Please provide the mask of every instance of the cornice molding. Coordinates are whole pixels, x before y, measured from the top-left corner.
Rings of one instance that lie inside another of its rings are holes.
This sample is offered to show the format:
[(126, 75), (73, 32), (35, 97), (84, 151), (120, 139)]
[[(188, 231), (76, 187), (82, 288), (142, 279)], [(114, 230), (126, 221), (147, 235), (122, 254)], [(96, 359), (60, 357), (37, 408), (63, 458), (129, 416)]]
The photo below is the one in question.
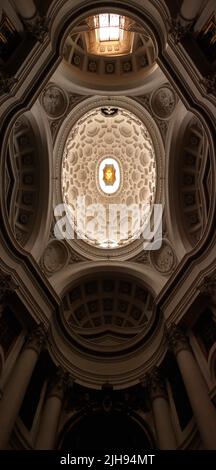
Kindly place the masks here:
[[(140, 383), (141, 378), (155, 366), (159, 365), (164, 358), (167, 350), (167, 346), (162, 318), (154, 330), (153, 336), (146, 340), (145, 344), (141, 347), (125, 355), (118, 357), (107, 358), (103, 357), (102, 364), (100, 354), (94, 357), (86, 352), (81, 351), (72, 344), (69, 337), (67, 338), (60, 328), (56, 318), (53, 318), (53, 322), (50, 328), (49, 336), (48, 349), (50, 355), (54, 363), (64, 368), (71, 376), (75, 378), (76, 382), (82, 385), (94, 388), (100, 388), (102, 384), (108, 381), (116, 388), (121, 388)], [(116, 364), (116, 368), (113, 370), (113, 360)]]

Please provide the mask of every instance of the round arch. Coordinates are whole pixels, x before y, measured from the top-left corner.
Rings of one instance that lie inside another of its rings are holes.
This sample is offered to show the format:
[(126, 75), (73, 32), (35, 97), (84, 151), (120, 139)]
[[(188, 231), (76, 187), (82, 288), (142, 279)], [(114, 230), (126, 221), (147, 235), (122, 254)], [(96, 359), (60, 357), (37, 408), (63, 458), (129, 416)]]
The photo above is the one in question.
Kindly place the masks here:
[[(147, 450), (154, 449), (156, 446), (150, 427), (140, 414), (128, 410), (119, 409), (106, 412), (101, 410), (95, 411), (85, 410), (72, 416), (64, 426), (59, 436), (58, 449), (62, 451), (72, 449), (73, 451), (92, 450), (104, 451), (104, 449), (128, 449), (133, 450), (140, 448), (144, 448)], [(94, 427), (94, 433), (91, 432)]]

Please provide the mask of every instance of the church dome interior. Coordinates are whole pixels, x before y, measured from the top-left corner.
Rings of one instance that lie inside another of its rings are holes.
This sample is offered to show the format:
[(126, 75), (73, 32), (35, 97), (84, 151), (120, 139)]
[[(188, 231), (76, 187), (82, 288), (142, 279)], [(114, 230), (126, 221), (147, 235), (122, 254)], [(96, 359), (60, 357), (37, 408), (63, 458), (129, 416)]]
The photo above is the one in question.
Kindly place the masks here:
[(138, 18), (134, 19), (118, 12), (105, 9), (98, 14), (98, 11), (76, 23), (74, 25), (65, 41), (63, 48), (63, 56), (65, 60), (65, 67), (73, 79), (91, 85), (92, 80), (97, 82), (100, 87), (109, 86), (110, 76), (118, 88), (121, 83), (121, 89), (128, 85), (127, 77), (130, 76), (130, 82), (138, 83), (151, 74), (157, 68), (156, 61), (156, 48), (146, 27), (140, 23)]
[(119, 276), (108, 278), (101, 273), (100, 279), (92, 279), (81, 282), (64, 295), (62, 302), (63, 303), (64, 319), (72, 335), (82, 338), (85, 343), (92, 347), (96, 346), (99, 352), (101, 347), (101, 353), (108, 351), (110, 355), (115, 347), (119, 350), (124, 347), (129, 348), (134, 341), (134, 339), (138, 340), (145, 335), (154, 322), (153, 305), (153, 297), (151, 293), (131, 279), (127, 280)]
[(61, 0), (2, 0), (0, 7), (0, 228), (0, 450), (54, 450), (71, 452), (139, 449), (152, 450), (216, 450), (216, 264), (215, 259), (216, 91), (216, 10), (214, 0), (99, 1)]
[[(130, 242), (137, 237), (136, 228), (136, 220), (127, 220), (125, 223), (130, 226), (125, 228), (128, 238), (124, 239), (124, 221), (122, 221), (123, 228), (121, 233), (120, 223), (116, 222), (117, 226), (116, 234), (113, 227), (115, 223), (115, 216), (114, 211), (110, 215), (109, 206), (116, 204), (125, 204), (129, 206), (136, 204), (140, 206), (154, 203), (156, 181), (155, 154), (153, 144), (148, 130), (138, 118), (125, 110), (120, 108), (100, 108), (91, 110), (88, 114), (83, 116), (70, 131), (65, 144), (62, 165), (62, 192), (63, 200), (73, 208), (74, 214), (74, 224), (77, 232), (76, 207), (78, 198), (85, 198), (85, 203), (88, 207), (91, 205), (102, 204), (107, 216), (101, 214), (101, 224), (100, 231), (101, 235), (97, 239), (94, 235), (94, 229), (88, 228), (91, 219), (86, 222), (87, 228), (87, 233), (79, 233), (80, 238), (101, 248), (114, 248)], [(82, 199), (79, 209), (79, 217), (82, 218)], [(146, 221), (142, 220), (140, 224), (140, 231)]]

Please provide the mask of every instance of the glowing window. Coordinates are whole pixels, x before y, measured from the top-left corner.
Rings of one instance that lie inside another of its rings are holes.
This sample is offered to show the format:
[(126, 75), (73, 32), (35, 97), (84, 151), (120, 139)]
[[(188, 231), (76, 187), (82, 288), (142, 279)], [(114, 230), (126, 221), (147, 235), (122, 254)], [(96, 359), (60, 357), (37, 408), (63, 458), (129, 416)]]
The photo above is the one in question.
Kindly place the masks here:
[(120, 16), (115, 14), (100, 14), (99, 17), (99, 40), (102, 41), (119, 41), (120, 37)]

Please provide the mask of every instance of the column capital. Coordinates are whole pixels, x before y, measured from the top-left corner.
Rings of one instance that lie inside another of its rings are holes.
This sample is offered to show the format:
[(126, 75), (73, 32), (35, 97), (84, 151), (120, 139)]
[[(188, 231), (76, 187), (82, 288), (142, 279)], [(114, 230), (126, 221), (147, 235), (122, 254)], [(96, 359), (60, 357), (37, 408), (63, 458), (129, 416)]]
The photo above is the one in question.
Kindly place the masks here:
[(215, 274), (211, 276), (205, 276), (202, 281), (198, 287), (199, 292), (210, 297), (214, 305), (216, 305), (216, 278)]
[(216, 95), (216, 73), (214, 72), (212, 73), (207, 75), (201, 80), (201, 84), (205, 87), (207, 93), (210, 94)]
[(188, 22), (188, 24), (182, 24), (180, 18), (170, 18), (167, 22), (168, 28), (168, 32), (172, 37), (173, 39), (175, 44), (178, 44), (186, 35), (190, 31), (192, 22)]
[(39, 354), (44, 346), (46, 342), (47, 338), (47, 331), (44, 326), (43, 324), (39, 324), (35, 329), (35, 330), (31, 332), (27, 339), (24, 349), (32, 349)]
[(158, 367), (154, 367), (151, 371), (151, 372), (146, 374), (145, 381), (147, 388), (151, 401), (161, 397), (167, 399), (168, 399), (165, 380), (163, 376)]
[(10, 75), (2, 70), (0, 70), (0, 96), (4, 94), (6, 94), (10, 93), (11, 89), (16, 82), (17, 84), (18, 79)]
[(44, 40), (49, 30), (48, 26), (49, 26), (50, 19), (45, 16), (45, 17), (40, 16), (37, 12), (34, 16), (34, 17), (26, 19), (27, 18), (22, 18), (23, 23), (24, 23), (27, 30), (30, 34), (40, 42), (43, 43)]
[(55, 374), (50, 381), (48, 388), (48, 391), (47, 398), (56, 397), (63, 401), (65, 394), (65, 393), (68, 387), (72, 387), (73, 385), (73, 380), (70, 376), (68, 372), (63, 369), (62, 367), (58, 367), (55, 373)]
[(174, 324), (172, 324), (170, 328), (168, 330), (166, 334), (167, 339), (169, 347), (176, 356), (181, 350), (186, 350), (190, 351), (191, 350), (188, 338), (187, 337), (183, 332), (180, 327)]
[[(4, 271), (0, 270), (0, 301), (2, 300), (5, 295), (13, 293), (18, 287), (18, 285), (16, 285), (11, 275), (10, 274), (6, 274)], [(1, 89), (1, 84), (0, 87)]]

